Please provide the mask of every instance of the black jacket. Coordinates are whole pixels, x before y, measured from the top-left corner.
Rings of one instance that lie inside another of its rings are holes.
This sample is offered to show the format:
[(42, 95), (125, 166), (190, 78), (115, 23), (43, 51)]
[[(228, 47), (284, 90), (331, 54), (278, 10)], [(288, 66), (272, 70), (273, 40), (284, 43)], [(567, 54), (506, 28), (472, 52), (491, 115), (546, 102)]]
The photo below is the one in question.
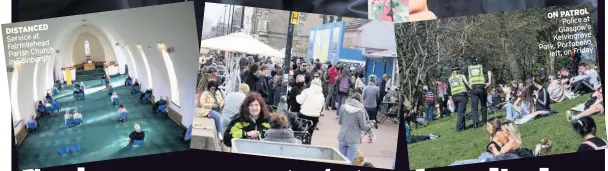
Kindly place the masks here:
[(291, 89), (288, 93), (288, 100), (287, 102), (290, 107), (290, 111), (293, 112), (300, 112), (301, 106), (302, 105), (298, 103), (296, 99), (296, 96), (300, 94), (305, 88), (303, 83), (297, 83), (299, 84), (294, 84), (291, 88)]
[(260, 93), (267, 103), (268, 101), (269, 103), (269, 98), (270, 94), (269, 92), (268, 77), (260, 77), (262, 76), (258, 77), (257, 88), (257, 92)]
[(143, 140), (145, 136), (145, 132), (144, 131), (138, 132), (134, 131), (130, 133), (129, 138), (133, 140)]

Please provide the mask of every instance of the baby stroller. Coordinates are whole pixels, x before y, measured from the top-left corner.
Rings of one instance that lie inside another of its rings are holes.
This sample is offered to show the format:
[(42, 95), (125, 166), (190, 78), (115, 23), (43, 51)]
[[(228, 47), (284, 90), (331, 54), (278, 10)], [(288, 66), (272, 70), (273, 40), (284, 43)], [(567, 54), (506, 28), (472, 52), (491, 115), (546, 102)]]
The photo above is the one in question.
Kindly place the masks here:
[(283, 112), (289, 120), (291, 127), (291, 128), (294, 133), (295, 138), (299, 140), (304, 144), (310, 145), (312, 137), (310, 133), (308, 132), (309, 128), (313, 125), (313, 122), (310, 120), (302, 118), (299, 118), (297, 113), (291, 112), (284, 108), (278, 107), (281, 109), (277, 109)]
[(311, 139), (312, 139), (311, 135), (308, 131), (308, 130), (313, 124), (314, 123), (310, 120), (301, 118), (294, 118), (292, 122), (292, 129), (294, 133), (295, 138), (301, 141), (303, 145), (304, 144), (309, 145), (311, 144)]

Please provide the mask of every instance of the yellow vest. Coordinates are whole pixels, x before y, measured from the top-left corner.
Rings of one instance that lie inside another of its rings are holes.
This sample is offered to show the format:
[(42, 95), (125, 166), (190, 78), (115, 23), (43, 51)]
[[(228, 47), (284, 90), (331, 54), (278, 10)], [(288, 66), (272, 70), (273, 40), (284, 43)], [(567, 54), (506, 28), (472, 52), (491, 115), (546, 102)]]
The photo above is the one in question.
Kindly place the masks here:
[(451, 95), (456, 95), (461, 93), (465, 93), (466, 91), (466, 87), (464, 84), (460, 74), (456, 75), (454, 75), (450, 77), (448, 81), (450, 86), (451, 91)]
[(473, 66), (469, 66), (468, 69), (469, 80), (472, 86), (473, 85), (482, 85), (486, 83), (483, 71), (483, 66), (481, 65), (471, 65)]

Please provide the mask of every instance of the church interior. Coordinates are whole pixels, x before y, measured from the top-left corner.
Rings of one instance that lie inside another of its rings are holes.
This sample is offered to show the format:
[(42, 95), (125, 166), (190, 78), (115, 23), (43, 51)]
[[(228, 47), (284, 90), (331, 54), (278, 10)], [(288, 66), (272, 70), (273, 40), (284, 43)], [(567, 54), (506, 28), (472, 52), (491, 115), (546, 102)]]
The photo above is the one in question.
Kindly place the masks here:
[(64, 17), (8, 24), (2, 27), (14, 27), (44, 24), (48, 25), (48, 30), (38, 32), (40, 40), (50, 40), (50, 45), (55, 51), (50, 53), (49, 60), (30, 63), (12, 64), (7, 60), (7, 66), (15, 140), (18, 150), (20, 170), (154, 154), (185, 150), (189, 148), (189, 144), (184, 141), (184, 132), (192, 123), (196, 83), (197, 65), (199, 52), (194, 10), (191, 2)]

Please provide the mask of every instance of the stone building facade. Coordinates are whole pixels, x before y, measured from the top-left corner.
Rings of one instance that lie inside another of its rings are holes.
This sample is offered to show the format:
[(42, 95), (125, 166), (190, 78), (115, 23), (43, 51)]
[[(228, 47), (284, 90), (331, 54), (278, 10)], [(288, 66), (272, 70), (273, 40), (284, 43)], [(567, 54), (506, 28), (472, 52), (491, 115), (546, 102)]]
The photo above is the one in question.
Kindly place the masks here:
[[(253, 24), (252, 31), (253, 35), (261, 41), (278, 50), (285, 49), (290, 15), (289, 11), (264, 9), (260, 8), (256, 8), (252, 17)], [(323, 19), (321, 15), (317, 14), (301, 13), (299, 24), (294, 26), (292, 46), (292, 56), (306, 56), (308, 48), (309, 30), (310, 27), (323, 24)]]

